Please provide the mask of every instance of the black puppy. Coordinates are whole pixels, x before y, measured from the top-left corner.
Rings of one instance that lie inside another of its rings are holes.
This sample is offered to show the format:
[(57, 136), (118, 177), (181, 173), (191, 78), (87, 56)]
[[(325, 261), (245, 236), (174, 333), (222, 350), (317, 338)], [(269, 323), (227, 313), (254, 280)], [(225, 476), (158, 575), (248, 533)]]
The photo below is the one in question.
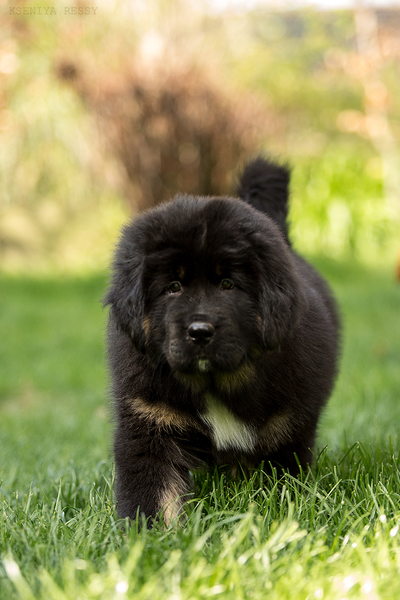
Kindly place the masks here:
[(320, 413), (332, 390), (337, 370), (339, 322), (334, 300), (326, 283), (317, 272), (291, 249), (286, 224), (289, 173), (285, 168), (259, 158), (248, 165), (242, 176), (238, 192), (241, 199), (180, 196), (139, 216), (124, 228), (115, 256), (112, 281), (104, 303), (110, 305), (108, 348), (115, 403), (116, 425), (114, 446), (117, 474), (116, 490), (119, 516), (135, 518), (140, 512), (153, 519), (161, 508), (167, 523), (178, 513), (184, 497), (190, 489), (189, 471), (203, 464), (235, 464), (256, 465), (263, 461), (272, 463), (293, 473), (310, 462)]

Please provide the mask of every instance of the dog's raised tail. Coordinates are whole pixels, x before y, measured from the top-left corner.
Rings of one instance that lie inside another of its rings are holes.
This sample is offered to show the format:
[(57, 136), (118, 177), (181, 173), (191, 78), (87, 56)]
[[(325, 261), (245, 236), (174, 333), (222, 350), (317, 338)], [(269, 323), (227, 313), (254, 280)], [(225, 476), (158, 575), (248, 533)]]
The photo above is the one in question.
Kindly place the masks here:
[(278, 165), (269, 160), (259, 157), (251, 162), (245, 167), (236, 190), (238, 195), (246, 202), (267, 215), (276, 222), (288, 242), (289, 242), (288, 235), (287, 216), (288, 212), (288, 190), (290, 175), (289, 167)]

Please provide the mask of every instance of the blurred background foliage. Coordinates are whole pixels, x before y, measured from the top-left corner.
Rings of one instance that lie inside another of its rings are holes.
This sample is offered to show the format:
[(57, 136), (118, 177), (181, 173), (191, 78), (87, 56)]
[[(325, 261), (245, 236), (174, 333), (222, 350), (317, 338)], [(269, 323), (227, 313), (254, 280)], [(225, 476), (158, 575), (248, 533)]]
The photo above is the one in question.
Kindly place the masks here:
[(233, 193), (236, 174), (247, 158), (263, 151), (293, 166), (291, 225), (296, 247), (303, 252), (344, 258), (352, 255), (369, 264), (390, 264), (394, 270), (400, 244), (400, 40), (400, 9), (321, 11), (315, 9), (279, 10), (267, 2), (251, 10), (215, 12), (211, 3), (176, 0), (129, 1), (89, 3), (11, 2), (2, 10), (0, 51), (0, 258), (3, 269), (42, 270), (52, 268), (68, 270), (104, 269), (122, 222), (134, 213), (172, 196), (177, 191), (206, 194)]

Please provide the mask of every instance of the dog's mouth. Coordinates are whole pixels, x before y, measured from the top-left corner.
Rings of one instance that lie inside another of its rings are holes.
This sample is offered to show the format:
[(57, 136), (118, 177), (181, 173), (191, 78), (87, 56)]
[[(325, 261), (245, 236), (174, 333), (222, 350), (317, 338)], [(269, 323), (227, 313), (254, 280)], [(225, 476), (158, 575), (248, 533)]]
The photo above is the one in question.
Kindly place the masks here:
[(250, 349), (237, 338), (225, 339), (217, 339), (217, 336), (207, 344), (199, 344), (190, 342), (177, 336), (168, 340), (164, 350), (164, 355), (173, 373), (180, 373), (183, 375), (194, 376), (203, 380), (208, 380), (219, 373), (231, 373), (237, 371), (248, 360)]
[(187, 375), (206, 374), (210, 374), (218, 370), (218, 367), (210, 357), (202, 356), (200, 357), (193, 358), (189, 361), (182, 362), (179, 364), (174, 360), (169, 360), (170, 366), (173, 372), (176, 372)]
[(231, 373), (241, 369), (242, 365), (246, 363), (249, 357), (248, 353), (237, 347), (233, 350), (226, 344), (223, 351), (216, 351), (210, 352), (211, 348), (203, 349), (199, 352), (194, 353), (187, 353), (184, 348), (177, 346), (172, 347), (166, 356), (167, 360), (172, 371), (190, 375), (201, 375), (205, 378), (221, 373)]
[(203, 352), (195, 356), (188, 356), (183, 353), (174, 351), (167, 356), (167, 360), (173, 372), (179, 372), (185, 374), (211, 374), (221, 372), (230, 372), (235, 371), (241, 367), (242, 363), (246, 361), (245, 355), (241, 353), (234, 356), (227, 357), (207, 354)]
[(196, 392), (204, 393), (208, 390), (231, 394), (241, 390), (252, 382), (256, 374), (255, 366), (253, 361), (243, 357), (241, 361), (233, 367), (228, 368), (224, 366), (217, 365), (207, 358), (201, 358), (184, 367), (173, 371), (175, 378), (189, 388)]

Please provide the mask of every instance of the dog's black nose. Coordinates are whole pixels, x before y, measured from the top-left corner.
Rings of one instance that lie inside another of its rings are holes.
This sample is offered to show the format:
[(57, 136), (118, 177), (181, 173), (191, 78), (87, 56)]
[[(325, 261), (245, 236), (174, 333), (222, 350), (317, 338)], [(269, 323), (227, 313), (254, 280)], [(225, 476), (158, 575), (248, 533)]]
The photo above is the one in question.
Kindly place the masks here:
[(188, 335), (191, 340), (195, 343), (199, 345), (205, 345), (209, 343), (212, 338), (214, 334), (215, 329), (213, 325), (209, 322), (205, 322), (195, 321), (188, 328)]

